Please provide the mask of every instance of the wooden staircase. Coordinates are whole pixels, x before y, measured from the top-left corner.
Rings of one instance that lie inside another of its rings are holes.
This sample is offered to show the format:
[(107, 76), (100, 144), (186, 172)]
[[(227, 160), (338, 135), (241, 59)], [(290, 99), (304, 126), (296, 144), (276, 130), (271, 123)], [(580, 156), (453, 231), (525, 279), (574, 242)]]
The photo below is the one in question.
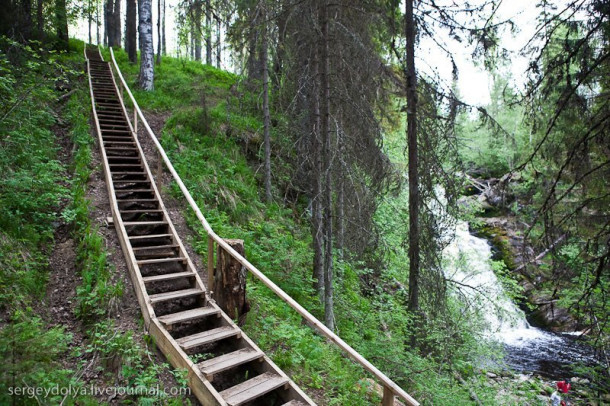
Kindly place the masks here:
[(190, 388), (203, 405), (292, 405), (315, 405), (244, 333), (211, 299), (199, 275), (171, 221), (156, 186), (108, 63), (104, 61), (96, 48), (86, 48), (86, 55), (94, 119), (102, 155), (103, 166), (114, 222), (129, 269), (130, 275), (147, 328), (161, 350), (174, 367), (187, 369)]

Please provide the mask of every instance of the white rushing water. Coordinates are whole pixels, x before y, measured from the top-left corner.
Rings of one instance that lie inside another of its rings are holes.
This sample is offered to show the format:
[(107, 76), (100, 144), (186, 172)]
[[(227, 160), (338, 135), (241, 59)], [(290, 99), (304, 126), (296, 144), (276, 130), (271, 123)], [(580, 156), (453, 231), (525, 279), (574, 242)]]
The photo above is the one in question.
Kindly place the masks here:
[(457, 221), (454, 239), (445, 249), (443, 254), (446, 261), (445, 276), (456, 282), (455, 286), (470, 304), (478, 307), (479, 313), (483, 315), (488, 327), (488, 334), (491, 338), (512, 346), (526, 346), (532, 340), (541, 341), (556, 340), (560, 338), (530, 325), (526, 319), (524, 314), (511, 300), (507, 295), (492, 268), (492, 254), (490, 245), (486, 240), (475, 236), (469, 232), (468, 225), (465, 221)]
[(579, 343), (571, 333), (557, 334), (531, 326), (526, 319), (524, 312), (517, 307), (507, 295), (492, 268), (492, 250), (487, 240), (471, 235), (466, 221), (458, 221), (451, 241), (444, 251), (445, 268), (444, 272), (446, 277), (457, 283), (452, 284), (455, 294), (461, 295), (465, 306), (473, 306), (482, 317), (487, 329), (487, 337), (503, 344), (506, 351), (505, 363), (513, 370), (524, 373), (535, 373), (555, 379), (562, 379), (572, 373), (572, 368), (576, 363), (595, 364), (596, 360), (591, 349)]

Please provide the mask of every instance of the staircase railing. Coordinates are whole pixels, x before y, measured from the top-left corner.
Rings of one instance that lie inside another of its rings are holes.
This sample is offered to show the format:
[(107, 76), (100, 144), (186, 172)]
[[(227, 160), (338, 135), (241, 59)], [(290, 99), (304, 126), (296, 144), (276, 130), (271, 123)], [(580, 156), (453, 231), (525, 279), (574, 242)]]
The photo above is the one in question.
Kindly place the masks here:
[(129, 97), (133, 105), (134, 115), (134, 128), (137, 132), (139, 118), (146, 131), (154, 144), (163, 161), (204, 228), (208, 237), (208, 261), (207, 265), (208, 275), (208, 286), (212, 286), (214, 267), (214, 243), (218, 244), (226, 252), (245, 267), (253, 275), (318, 330), (324, 336), (331, 341), (378, 380), (384, 388), (382, 406), (389, 406), (394, 405), (394, 396), (396, 396), (411, 406), (416, 406), (420, 404), (399, 386), (367, 360), (291, 297), (215, 233), (204, 216), (173, 166), (168, 156), (149, 125), (126, 82), (116, 61), (112, 48), (109, 48), (113, 66), (120, 80), (120, 84)]

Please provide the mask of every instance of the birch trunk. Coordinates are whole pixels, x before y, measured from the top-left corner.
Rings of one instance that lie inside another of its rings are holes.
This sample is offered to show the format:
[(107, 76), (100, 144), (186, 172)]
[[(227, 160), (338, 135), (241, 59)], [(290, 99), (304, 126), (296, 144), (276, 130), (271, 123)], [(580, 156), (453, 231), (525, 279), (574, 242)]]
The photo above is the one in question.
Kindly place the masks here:
[(154, 52), (153, 45), (152, 22), (152, 0), (138, 0), (139, 24), (139, 33), (141, 40), (141, 61), (139, 79), (140, 87), (144, 90), (151, 91), (154, 87), (153, 78), (154, 80)]

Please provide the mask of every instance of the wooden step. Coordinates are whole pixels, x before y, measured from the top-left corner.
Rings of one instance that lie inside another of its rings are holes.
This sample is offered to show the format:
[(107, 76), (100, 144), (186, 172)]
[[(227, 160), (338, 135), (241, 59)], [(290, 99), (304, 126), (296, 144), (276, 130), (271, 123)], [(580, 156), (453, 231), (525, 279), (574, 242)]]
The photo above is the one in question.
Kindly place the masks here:
[(170, 328), (172, 325), (180, 323), (199, 319), (214, 315), (220, 318), (220, 309), (216, 307), (210, 307), (203, 307), (171, 314), (166, 315), (158, 317), (158, 320), (166, 326), (166, 328)]
[(151, 193), (155, 190), (151, 189), (115, 189), (115, 193)]
[(218, 341), (227, 338), (241, 335), (241, 331), (238, 329), (231, 326), (224, 326), (199, 333), (198, 333), (175, 340), (181, 347), (185, 351), (193, 348)]
[(140, 157), (138, 156), (131, 156), (113, 155), (107, 155), (108, 160), (113, 159), (122, 159), (126, 160), (133, 161), (135, 160), (140, 161)]
[(128, 221), (122, 223), (126, 226), (141, 226), (160, 225), (164, 225), (169, 224), (165, 221)]
[(103, 143), (129, 142), (133, 139), (131, 133), (129, 132), (122, 132), (118, 134), (108, 134), (103, 131), (102, 136)]
[[(123, 199), (117, 198), (117, 202), (120, 203), (147, 203), (158, 202), (158, 200), (156, 199)], [(114, 172), (117, 173), (122, 173), (120, 172)]]
[(188, 271), (190, 272), (181, 272), (165, 274), (146, 277), (143, 277), (143, 282), (148, 283), (164, 281), (183, 278), (191, 277), (195, 277), (195, 273)]
[(131, 240), (152, 239), (155, 238), (163, 238), (172, 237), (172, 234), (154, 234), (154, 235), (134, 236), (129, 236), (128, 238)]
[(207, 380), (213, 381), (213, 375), (257, 359), (263, 359), (264, 354), (261, 352), (251, 348), (245, 348), (211, 359), (202, 362), (197, 365), (206, 376)]
[(167, 292), (150, 295), (149, 298), (150, 302), (153, 304), (161, 302), (168, 301), (202, 295), (204, 294), (204, 291), (196, 288), (190, 288), (192, 289), (187, 289), (170, 292)]
[[(162, 213), (163, 211), (164, 210), (154, 209), (141, 209), (137, 210), (120, 210), (120, 213), (123, 214), (142, 213), (147, 213), (145, 214), (152, 213)], [(117, 183), (115, 180), (114, 183)]]
[(238, 406), (255, 399), (280, 387), (288, 383), (288, 379), (282, 376), (268, 372), (257, 376), (242, 383), (220, 392), (220, 394), (230, 406)]
[(296, 400), (292, 400), (288, 402), (281, 405), (282, 406), (307, 406), (306, 404), (300, 401)]
[(177, 244), (172, 244), (168, 245), (151, 246), (147, 247), (134, 247), (132, 250), (137, 254), (139, 253), (135, 251), (155, 250), (162, 249), (173, 249), (181, 247)]
[[(115, 141), (104, 141), (105, 144), (122, 145), (128, 145), (135, 146), (135, 142)], [(110, 147), (104, 147), (107, 149)]]
[[(121, 151), (138, 152), (138, 150), (135, 146), (131, 148), (121, 147), (105, 147), (105, 150), (108, 151)], [(134, 145), (136, 144), (134, 143), (128, 143)]]
[(154, 259), (140, 260), (136, 261), (138, 265), (148, 265), (164, 263), (179, 262), (186, 262), (187, 259), (184, 257), (176, 257), (172, 258), (162, 258)]
[(124, 172), (116, 175), (120, 175), (123, 176), (132, 175), (147, 175), (147, 173), (145, 172)]

